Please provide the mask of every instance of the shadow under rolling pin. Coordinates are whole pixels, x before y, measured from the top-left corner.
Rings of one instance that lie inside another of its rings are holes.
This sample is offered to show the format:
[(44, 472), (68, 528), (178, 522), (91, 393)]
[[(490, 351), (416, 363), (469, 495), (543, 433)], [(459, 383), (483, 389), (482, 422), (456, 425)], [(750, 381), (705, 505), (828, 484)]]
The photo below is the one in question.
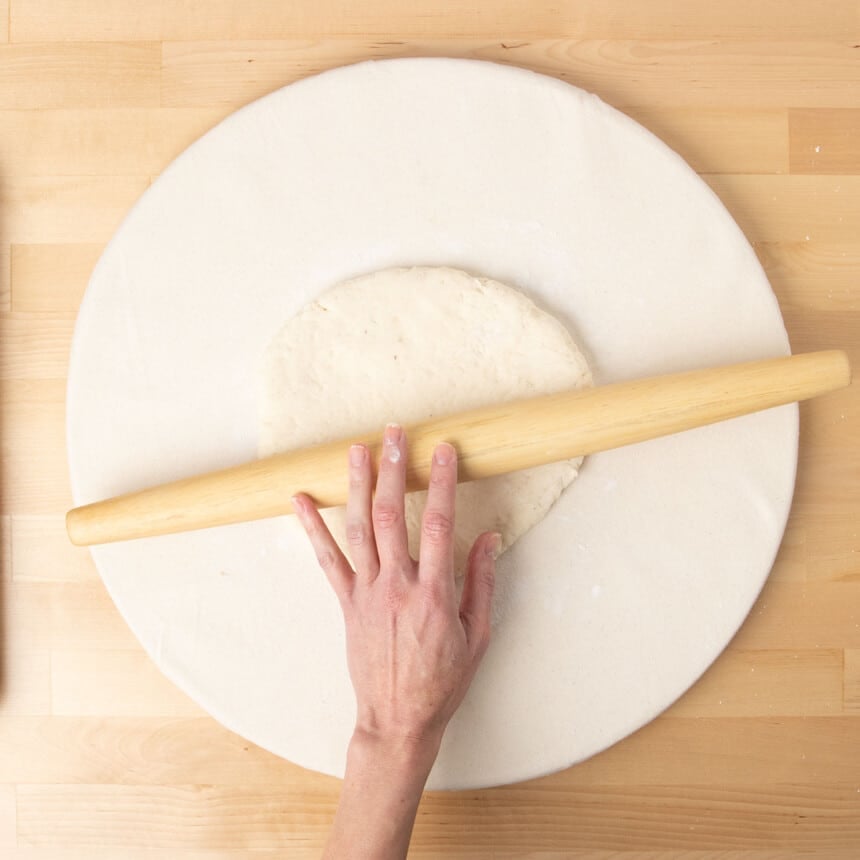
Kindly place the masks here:
[[(474, 480), (636, 443), (823, 394), (851, 384), (851, 371), (846, 353), (835, 350), (796, 355), (612, 384), (505, 403), (431, 420), (405, 428), (409, 442), (407, 490), (426, 489), (433, 447), (441, 441), (451, 442), (459, 453), (459, 481)], [(88, 545), (174, 533), (292, 513), (291, 496), (304, 491), (322, 508), (345, 503), (347, 487), (347, 448), (355, 442), (366, 442), (376, 463), (380, 445), (364, 436), (285, 453), (222, 470), (180, 480), (73, 509), (66, 516), (67, 531), (73, 544)]]

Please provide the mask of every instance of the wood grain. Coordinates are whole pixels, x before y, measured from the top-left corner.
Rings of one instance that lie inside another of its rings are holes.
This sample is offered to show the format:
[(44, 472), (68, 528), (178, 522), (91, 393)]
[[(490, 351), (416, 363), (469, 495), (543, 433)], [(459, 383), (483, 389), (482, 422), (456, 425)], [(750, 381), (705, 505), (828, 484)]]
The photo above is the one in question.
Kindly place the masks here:
[[(749, 616), (755, 623), (745, 624), (735, 637), (734, 647), (745, 650), (776, 649), (780, 650), (828, 648), (860, 648), (860, 585), (857, 581), (820, 583), (814, 586), (806, 581), (799, 583), (782, 583), (775, 568), (774, 575), (765, 587)], [(786, 624), (786, 618), (791, 618), (791, 624)]]
[[(752, 803), (745, 788), (647, 787), (594, 786), (562, 792), (511, 789), (483, 796), (464, 796), (457, 805), (444, 798), (427, 796), (416, 826), (416, 842), (445, 856), (454, 849), (468, 856), (483, 856), (497, 844), (516, 852), (552, 851), (558, 844), (575, 844), (581, 849), (602, 847), (621, 851), (771, 847), (780, 847), (789, 832), (794, 846), (824, 851), (860, 837), (860, 827), (855, 820), (856, 792), (853, 787), (814, 789), (808, 786), (786, 786), (762, 791)], [(252, 846), (262, 851), (320, 849), (335, 804), (332, 795), (307, 792), (299, 799), (276, 789), (199, 786), (148, 787), (123, 785), (21, 785), (17, 797), (18, 838), (22, 844), (39, 845), (61, 840), (67, 846), (113, 845), (117, 847), (244, 849)]]
[(0, 429), (0, 510), (18, 514), (55, 514), (64, 510), (71, 501), (65, 452), (64, 415), (65, 386), (62, 380), (12, 380), (2, 380), (2, 425)]
[(52, 0), (16, 0), (10, 21), (13, 41), (68, 39), (78, 41), (113, 39), (148, 39), (164, 41), (219, 39), (261, 39), (277, 37), (303, 37), (356, 35), (397, 36), (490, 34), (500, 37), (512, 32), (532, 35), (579, 30), (585, 13), (568, 4), (538, 3), (537, 9), (527, 8), (515, 0), (500, 0), (491, 4), (473, 4), (465, 8), (453, 0), (427, 1), (405, 5), (395, 0), (380, 0), (360, 10), (347, 0), (319, 0), (312, 4), (274, 4), (265, 0), (210, 0), (202, 17), (194, 0), (159, 0), (139, 6), (128, 0), (66, 0), (59, 16)]
[[(0, 856), (14, 860), (255, 860), (261, 857), (316, 858), (336, 801), (338, 782), (286, 763), (234, 735), (202, 713), (151, 666), (99, 582), (88, 554), (64, 543), (61, 514), (71, 501), (64, 447), (64, 383), (71, 326), (92, 267), (119, 221), (146, 187), (185, 146), (235, 108), (307, 74), (372, 57), (427, 55), (477, 57), (536, 69), (595, 91), (671, 143), (717, 191), (754, 245), (780, 302), (794, 350), (845, 348), (860, 368), (860, 145), (858, 139), (860, 8), (855, 0), (647, 0), (434, 2), (213, 0), (0, 0)], [(860, 391), (856, 386), (803, 406), (797, 491), (786, 535), (766, 588), (731, 645), (687, 695), (653, 723), (591, 760), (541, 780), (489, 791), (429, 795), (421, 805), (412, 858), (588, 858), (592, 860), (853, 860), (860, 855)]]
[(821, 311), (833, 314), (860, 311), (860, 298), (855, 289), (860, 277), (860, 246), (856, 243), (804, 242), (757, 243), (757, 251), (771, 283), (777, 292), (783, 309), (787, 305), (808, 311)]
[(860, 109), (838, 109), (832, 110), (810, 109), (794, 109), (788, 112), (791, 141), (790, 161), (792, 173), (831, 174), (860, 173)]
[(769, 716), (774, 713), (787, 716), (824, 716), (841, 713), (843, 704), (843, 652), (839, 649), (741, 651), (731, 648), (720, 657), (702, 679), (666, 713), (669, 717), (706, 717), (716, 712), (725, 717)]
[(704, 177), (738, 222), (751, 242), (781, 242), (819, 241), (852, 243), (860, 233), (860, 176), (846, 175), (835, 176), (797, 175), (783, 176), (718, 174)]
[(787, 173), (789, 169), (789, 142), (786, 112), (778, 109), (752, 109), (688, 108), (635, 106), (625, 108), (625, 112), (654, 133), (675, 150), (699, 173), (757, 174)]
[(15, 654), (15, 659), (5, 662), (3, 674), (3, 693), (2, 706), (4, 714), (25, 715), (48, 715), (51, 711), (50, 666), (50, 652), (45, 648), (33, 651), (22, 649)]
[(10, 253), (10, 271), (14, 271), (15, 289), (14, 297), (10, 295), (10, 309), (20, 313), (53, 313), (75, 315), (82, 299), (91, 273), (104, 248), (104, 244), (59, 244), (43, 243), (31, 245), (12, 245)]
[(13, 41), (133, 39), (161, 40), (246, 39), (331, 35), (365, 35), (406, 38), (461, 36), (504, 39), (514, 34), (523, 37), (546, 35), (580, 38), (725, 39), (738, 38), (783, 40), (797, 37), (840, 41), (860, 27), (856, 4), (848, 0), (828, 0), (825, 13), (817, 0), (795, 0), (788, 11), (778, 2), (750, 3), (746, 0), (726, 0), (718, 4), (702, 0), (694, 0), (681, 4), (667, 0), (655, 0), (647, 4), (631, 0), (588, 0), (578, 3), (557, 3), (541, 0), (527, 4), (509, 0), (465, 5), (454, 0), (421, 0), (406, 5), (393, 0), (381, 0), (359, 7), (345, 0), (319, 0), (312, 4), (292, 4), (284, 7), (261, 0), (210, 0), (204, 17), (194, 0), (156, 0), (142, 5), (131, 0), (65, 0), (60, 8), (51, 0), (14, 0), (11, 19)]
[[(0, 244), (0, 313), (9, 311), (11, 308), (11, 251), (8, 245), (4, 246)], [(0, 217), (0, 226), (2, 226), (2, 217)]]
[(854, 48), (841, 42), (798, 41), (794, 42), (689, 40), (655, 41), (590, 39), (586, 40), (554, 39), (492, 41), (443, 39), (405, 42), (357, 38), (349, 39), (166, 42), (163, 51), (162, 102), (165, 106), (183, 107), (217, 105), (238, 106), (305, 75), (365, 59), (412, 56), (450, 56), (474, 58), (527, 67), (599, 93), (604, 100), (617, 107), (705, 108), (720, 109), (855, 108), (860, 69)]
[[(124, 848), (119, 854), (115, 847), (107, 848), (89, 846), (85, 848), (70, 847), (62, 853), (63, 860), (164, 860), (168, 857), (172, 860), (252, 860), (272, 856), (272, 852), (238, 849), (170, 849), (168, 854), (158, 849)], [(492, 854), (477, 850), (446, 848), (442, 853), (438, 848), (426, 847), (426, 843), (414, 840), (409, 856), (411, 860), (438, 860), (441, 856), (448, 860), (470, 860), (490, 856), (495, 860), (520, 860), (524, 857), (550, 858), (554, 860), (615, 860), (632, 856), (628, 851), (582, 849), (533, 851), (524, 854), (522, 849), (492, 848)], [(675, 860), (807, 860), (811, 855), (809, 850), (795, 850), (783, 848), (760, 848), (756, 849), (701, 850), (691, 849), (664, 851), (636, 851), (632, 854), (638, 860), (664, 860), (668, 855)], [(11, 860), (57, 860), (52, 848), (29, 847), (10, 849), (3, 857)], [(316, 860), (320, 855), (319, 844), (310, 841), (302, 847), (290, 845), (289, 860)], [(857, 860), (854, 851), (835, 848), (827, 852), (828, 860)]]
[(115, 107), (136, 107), (159, 106), (160, 46), (156, 43), (120, 43), (86, 44), (60, 42), (53, 44), (0, 44), (0, 109)]
[(140, 176), (160, 173), (170, 161), (223, 118), (227, 110), (215, 108), (160, 109), (162, 108), (110, 108), (42, 110), (10, 110), (3, 113), (4, 121), (0, 128), (0, 149), (4, 154), (6, 169), (22, 175), (51, 175), (61, 170), (63, 174), (87, 176)]
[(0, 789), (0, 848), (5, 849), (14, 848), (17, 844), (17, 799), (15, 787), (10, 785), (2, 785)]
[(11, 541), (14, 545), (14, 557), (10, 557), (11, 577), (15, 582), (75, 582), (98, 581), (98, 574), (90, 553), (71, 544), (66, 534), (63, 516), (15, 516), (10, 523)]
[[(129, 651), (97, 649), (88, 651), (54, 650), (51, 654), (50, 676), (51, 686), (51, 713), (63, 716), (84, 716), (108, 713), (119, 716), (202, 716), (204, 712), (168, 681), (154, 665), (147, 655), (136, 649)], [(841, 691), (841, 662), (840, 658), (840, 695)]]
[(107, 241), (131, 206), (149, 185), (149, 176), (84, 176), (66, 175), (32, 176), (24, 175), (19, 177), (13, 176), (0, 185), (0, 204), (4, 209), (4, 235), (9, 244), (42, 243), (90, 243)]
[(25, 583), (7, 584), (4, 588), (3, 626), (5, 644), (12, 656), (27, 653), (71, 649), (80, 651), (101, 650), (134, 650), (139, 647), (133, 635), (115, 609), (108, 595), (99, 582), (77, 583)]
[[(11, 528), (12, 518), (8, 515), (4, 514), (0, 514), (0, 590), (4, 583), (11, 581), (12, 574), (11, 569)], [(2, 596), (2, 591), (0, 591), (0, 596)]]
[(0, 315), (0, 379), (59, 379), (65, 376), (74, 324), (73, 318), (51, 314), (26, 314), (9, 313)]
[(860, 715), (860, 649), (846, 649), (844, 653), (844, 712)]

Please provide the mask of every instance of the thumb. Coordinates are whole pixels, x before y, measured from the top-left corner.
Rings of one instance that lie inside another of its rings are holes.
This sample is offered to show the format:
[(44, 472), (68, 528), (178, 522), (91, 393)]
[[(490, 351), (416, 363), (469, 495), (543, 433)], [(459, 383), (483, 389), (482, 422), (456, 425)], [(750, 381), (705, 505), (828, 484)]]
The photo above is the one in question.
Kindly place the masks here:
[(495, 581), (495, 560), (501, 545), (501, 536), (494, 532), (487, 532), (477, 538), (469, 554), (465, 580), (460, 609), (460, 617), (465, 629), (467, 640), (473, 654), (482, 655), (489, 643), (491, 624), (491, 607)]

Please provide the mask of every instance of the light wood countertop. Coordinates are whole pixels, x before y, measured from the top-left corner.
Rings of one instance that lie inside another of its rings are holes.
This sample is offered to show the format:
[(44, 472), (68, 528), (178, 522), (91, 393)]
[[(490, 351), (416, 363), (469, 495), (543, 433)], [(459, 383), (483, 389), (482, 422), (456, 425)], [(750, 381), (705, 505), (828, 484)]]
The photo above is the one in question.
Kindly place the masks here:
[[(334, 810), (339, 783), (279, 760), (223, 729), (160, 676), (123, 623), (102, 586), (87, 552), (68, 545), (61, 520), (70, 500), (64, 445), (64, 387), (74, 318), (94, 262), (126, 211), (175, 155), (229, 112), (266, 92), (319, 70), (370, 57), (427, 55), (480, 57), (534, 68), (592, 90), (646, 125), (682, 154), (722, 198), (758, 252), (777, 293), (795, 351), (843, 347), (860, 370), (860, 8), (855, 0), (648, 0), (418, 1), (255, 0), (0, 0), (0, 568), (0, 856), (14, 860), (187, 860), (317, 856)], [(793, 511), (774, 571), (742, 630), (702, 680), (662, 717), (605, 753), (575, 768), (533, 782), (487, 791), (427, 795), (420, 810), (411, 855), (417, 858), (682, 857), (688, 860), (860, 857), (860, 395), (858, 385), (803, 406), (798, 482)]]

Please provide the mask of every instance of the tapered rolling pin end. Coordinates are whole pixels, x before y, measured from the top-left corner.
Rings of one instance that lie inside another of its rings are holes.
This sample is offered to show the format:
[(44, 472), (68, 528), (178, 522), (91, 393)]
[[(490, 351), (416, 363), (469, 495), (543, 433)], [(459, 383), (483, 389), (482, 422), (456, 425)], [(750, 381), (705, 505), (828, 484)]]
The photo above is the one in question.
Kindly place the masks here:
[(110, 536), (110, 525), (105, 522), (101, 516), (98, 504), (81, 506), (67, 512), (65, 519), (66, 530), (72, 545), (83, 547), (110, 541), (116, 539)]
[(76, 508), (67, 512), (65, 519), (66, 530), (71, 543), (76, 546), (84, 546), (88, 544), (80, 531), (80, 508)]
[(852, 371), (848, 355), (845, 351), (839, 350), (833, 350), (834, 359), (834, 363), (837, 373), (842, 377), (842, 387), (852, 384)]

